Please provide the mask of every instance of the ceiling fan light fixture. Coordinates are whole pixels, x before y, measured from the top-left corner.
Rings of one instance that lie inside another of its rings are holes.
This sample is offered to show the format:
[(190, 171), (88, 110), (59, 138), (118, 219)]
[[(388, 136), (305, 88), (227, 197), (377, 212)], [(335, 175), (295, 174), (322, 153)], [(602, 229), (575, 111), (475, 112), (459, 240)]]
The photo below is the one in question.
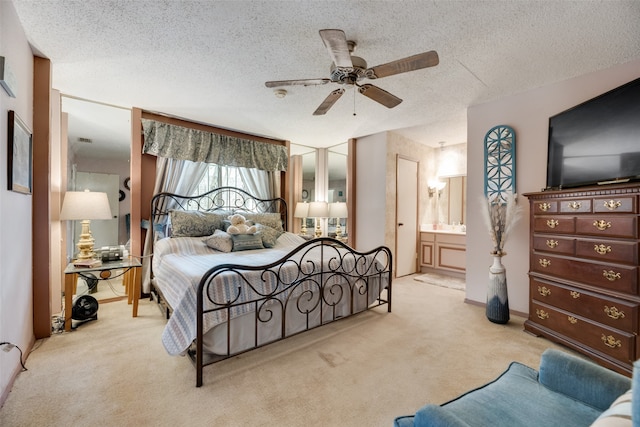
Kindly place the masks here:
[[(318, 32), (332, 61), (329, 71), (329, 78), (269, 81), (265, 82), (266, 87), (274, 87), (298, 85), (306, 86), (333, 83), (357, 87), (359, 92), (374, 101), (388, 108), (393, 108), (401, 103), (402, 99), (372, 84), (358, 84), (363, 79), (377, 79), (435, 66), (439, 64), (438, 52), (430, 51), (421, 53), (369, 68), (366, 61), (362, 58), (353, 54), (357, 46), (356, 42), (347, 39), (344, 31), (337, 29), (323, 29)], [(324, 115), (344, 92), (344, 88), (331, 92), (314, 112), (313, 115)], [(277, 97), (282, 97), (280, 90), (274, 91)]]
[(288, 92), (284, 89), (275, 89), (274, 92), (275, 96), (280, 99), (285, 98)]

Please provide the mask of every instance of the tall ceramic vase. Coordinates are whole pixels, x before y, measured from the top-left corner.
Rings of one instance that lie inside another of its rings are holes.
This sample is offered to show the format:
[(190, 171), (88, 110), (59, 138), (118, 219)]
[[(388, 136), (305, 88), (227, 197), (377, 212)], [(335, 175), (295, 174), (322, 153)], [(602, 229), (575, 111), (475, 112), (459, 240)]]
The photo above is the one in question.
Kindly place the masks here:
[(489, 269), (489, 283), (487, 292), (486, 317), (492, 322), (500, 324), (505, 324), (510, 320), (509, 311), (506, 272), (505, 268), (501, 262), (501, 255), (493, 255), (493, 263)]

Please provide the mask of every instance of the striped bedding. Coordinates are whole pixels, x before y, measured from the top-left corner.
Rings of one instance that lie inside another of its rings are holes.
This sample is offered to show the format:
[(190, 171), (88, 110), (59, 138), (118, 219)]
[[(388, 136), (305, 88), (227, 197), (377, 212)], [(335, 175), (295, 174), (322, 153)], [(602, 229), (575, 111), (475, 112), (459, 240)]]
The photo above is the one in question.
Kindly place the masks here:
[[(302, 243), (304, 239), (292, 233), (286, 232), (278, 238), (276, 245), (273, 248), (224, 253), (208, 248), (201, 238), (192, 237), (164, 238), (155, 243), (153, 261), (154, 283), (159, 289), (168, 303), (174, 309), (163, 332), (162, 341), (167, 352), (172, 355), (184, 354), (196, 337), (196, 317), (197, 287), (202, 276), (213, 266), (221, 264), (263, 265), (276, 261), (286, 255)], [(227, 320), (225, 311), (221, 310), (205, 317), (204, 333), (214, 326)], [(234, 285), (223, 280), (224, 286), (216, 287), (214, 298), (219, 301), (226, 301), (226, 296), (234, 290)], [(232, 318), (245, 313), (247, 308), (239, 307), (232, 311)], [(259, 276), (262, 272), (255, 272)]]

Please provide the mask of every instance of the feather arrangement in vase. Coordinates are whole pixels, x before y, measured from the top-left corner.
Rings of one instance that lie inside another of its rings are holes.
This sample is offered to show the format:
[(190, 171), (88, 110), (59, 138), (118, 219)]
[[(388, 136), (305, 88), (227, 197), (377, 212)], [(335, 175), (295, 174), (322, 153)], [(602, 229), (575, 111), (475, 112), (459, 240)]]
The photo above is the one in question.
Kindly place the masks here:
[(501, 256), (506, 255), (504, 247), (507, 237), (520, 218), (522, 209), (517, 204), (517, 196), (512, 193), (507, 193), (500, 196), (488, 197), (484, 200), (486, 208), (482, 210), (485, 222), (493, 244), (493, 249), (490, 254)]
[(486, 315), (491, 322), (502, 324), (508, 323), (510, 317), (509, 310), (506, 270), (500, 261), (505, 254), (504, 247), (507, 237), (521, 215), (521, 208), (517, 206), (515, 193), (506, 193), (485, 199), (486, 209), (482, 209), (487, 227), (493, 243), (493, 249), (491, 253), (493, 257), (493, 263), (489, 269), (489, 280), (487, 292)]

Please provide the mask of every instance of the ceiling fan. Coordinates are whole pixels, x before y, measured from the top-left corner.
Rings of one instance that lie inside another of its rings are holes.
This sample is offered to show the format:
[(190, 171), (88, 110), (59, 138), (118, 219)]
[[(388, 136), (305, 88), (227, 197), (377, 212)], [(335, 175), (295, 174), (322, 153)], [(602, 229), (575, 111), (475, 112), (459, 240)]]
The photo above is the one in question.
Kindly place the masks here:
[[(368, 83), (362, 84), (358, 83), (363, 79), (375, 79), (430, 67), (438, 65), (439, 61), (437, 52), (431, 51), (418, 54), (377, 66), (368, 68), (365, 60), (357, 56), (352, 55), (357, 43), (346, 39), (345, 33), (338, 29), (324, 29), (319, 31), (321, 37), (333, 62), (330, 69), (330, 78), (293, 80), (269, 81), (264, 84), (270, 88), (283, 86), (300, 85), (305, 86), (326, 84), (331, 82), (340, 84), (357, 86), (359, 92), (373, 100), (389, 108), (393, 108), (402, 102), (400, 98), (378, 87)], [(345, 88), (340, 88), (331, 92), (315, 111), (313, 115), (324, 115), (345, 92)]]

